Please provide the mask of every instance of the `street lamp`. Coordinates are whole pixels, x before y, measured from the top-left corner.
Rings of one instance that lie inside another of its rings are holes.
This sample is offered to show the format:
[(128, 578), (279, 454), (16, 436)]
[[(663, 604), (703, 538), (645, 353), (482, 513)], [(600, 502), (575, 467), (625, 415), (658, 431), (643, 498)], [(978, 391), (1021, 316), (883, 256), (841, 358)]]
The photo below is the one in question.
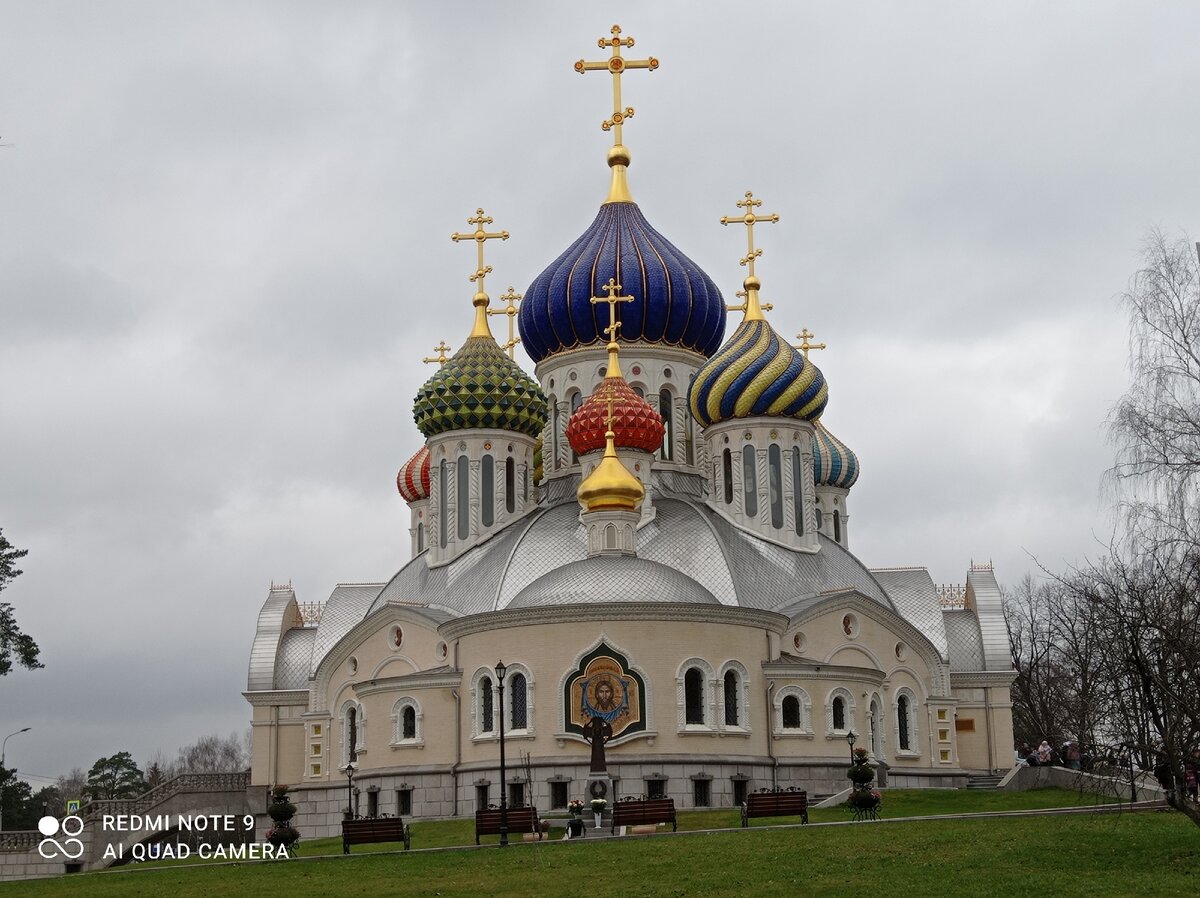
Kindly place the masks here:
[(853, 762), (854, 756), (854, 746), (857, 739), (857, 734), (851, 729), (847, 734), (846, 738), (849, 745), (851, 762)]
[(499, 724), (500, 774), (500, 846), (505, 848), (508, 844), (508, 829), (506, 779), (504, 726), (504, 713), (503, 685), (507, 668), (501, 659), (495, 666), (497, 681)]
[(1131, 793), (1131, 803), (1137, 803), (1137, 794), (1134, 770), (1134, 758), (1133, 754), (1135, 745), (1133, 741), (1124, 744), (1127, 750), (1130, 779)]
[(344, 769), (348, 779), (348, 800), (346, 816), (347, 819), (354, 819), (353, 782), (353, 776), (356, 768), (352, 759), (347, 764)]
[[(6, 748), (6, 743), (10, 737), (30, 731), (32, 727), (26, 727), (6, 736), (0, 744), (0, 769), (4, 769), (5, 765), (4, 760)], [(2, 802), (0, 802), (0, 832), (3, 828), (2, 817)]]

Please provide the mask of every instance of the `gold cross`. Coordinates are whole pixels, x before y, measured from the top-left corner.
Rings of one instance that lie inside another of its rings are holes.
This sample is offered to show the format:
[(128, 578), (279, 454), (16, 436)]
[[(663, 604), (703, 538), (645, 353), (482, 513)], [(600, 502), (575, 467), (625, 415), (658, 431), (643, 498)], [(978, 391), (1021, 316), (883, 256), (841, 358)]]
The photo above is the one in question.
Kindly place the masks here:
[(763, 251), (754, 247), (753, 229), (754, 224), (762, 222), (775, 223), (779, 221), (778, 214), (760, 215), (754, 214), (754, 208), (762, 206), (762, 201), (754, 199), (751, 191), (746, 191), (745, 200), (737, 202), (737, 206), (745, 209), (745, 213), (737, 216), (726, 216), (719, 219), (723, 225), (739, 222), (744, 223), (747, 227), (748, 251), (746, 256), (741, 259), (740, 264), (749, 267), (749, 277), (755, 277), (754, 262), (756, 258), (761, 257)]
[(482, 208), (478, 208), (475, 216), (467, 219), (468, 223), (476, 226), (475, 231), (468, 233), (453, 233), (450, 238), (456, 243), (464, 240), (471, 239), (477, 242), (477, 268), (475, 273), (469, 277), (469, 281), (473, 283), (478, 282), (478, 293), (484, 293), (484, 277), (493, 270), (490, 266), (484, 266), (484, 242), (490, 239), (496, 239), (507, 240), (510, 235), (506, 230), (495, 232), (488, 232), (483, 229), (484, 225), (493, 223), (493, 218), (486, 216)]
[(435, 357), (423, 357), (423, 363), (439, 363), (439, 365), (444, 365), (449, 357), (445, 354), (451, 351), (451, 347), (446, 344), (443, 339), (438, 346), (434, 346), (434, 351), (439, 354)]
[(641, 60), (627, 59), (621, 56), (621, 47), (633, 48), (635, 42), (633, 38), (620, 38), (621, 30), (619, 24), (611, 27), (612, 38), (600, 38), (597, 45), (601, 48), (612, 48), (612, 54), (609, 59), (600, 61), (588, 61), (581, 59), (574, 64), (575, 71), (581, 74), (590, 71), (608, 71), (613, 76), (613, 113), (611, 118), (604, 121), (601, 126), (604, 131), (614, 130), (614, 147), (622, 144), (622, 125), (625, 119), (634, 117), (633, 107), (623, 107), (621, 97), (621, 74), (628, 69), (647, 69), (652, 71), (658, 68), (660, 62), (652, 56)]
[(805, 328), (802, 332), (796, 335), (802, 342), (794, 347), (800, 349), (807, 360), (810, 350), (822, 350), (828, 347), (825, 342), (819, 343), (812, 343), (808, 342), (816, 335), (811, 333)]
[[(736, 296), (743, 299), (742, 303), (738, 305), (727, 305), (726, 310), (732, 312), (747, 312), (749, 308), (748, 294), (747, 291), (737, 291)], [(757, 306), (760, 311), (769, 311), (773, 310), (773, 303), (759, 303)]]
[(608, 293), (608, 297), (594, 296), (590, 300), (593, 305), (601, 303), (609, 304), (610, 311), (610, 324), (602, 331), (609, 336), (608, 350), (609, 354), (609, 364), (606, 373), (606, 377), (621, 377), (622, 373), (619, 366), (618, 351), (616, 336), (621, 324), (617, 319), (616, 310), (619, 303), (633, 302), (636, 298), (631, 295), (616, 295), (622, 288), (611, 276), (607, 283), (600, 288)]
[(487, 315), (508, 315), (508, 339), (504, 346), (507, 350), (510, 358), (514, 358), (514, 347), (521, 342), (521, 338), (515, 336), (514, 330), (515, 324), (515, 317), (518, 313), (518, 304), (524, 295), (514, 293), (514, 288), (510, 285), (507, 292), (498, 298), (507, 303), (506, 307), (498, 309), (487, 309)]

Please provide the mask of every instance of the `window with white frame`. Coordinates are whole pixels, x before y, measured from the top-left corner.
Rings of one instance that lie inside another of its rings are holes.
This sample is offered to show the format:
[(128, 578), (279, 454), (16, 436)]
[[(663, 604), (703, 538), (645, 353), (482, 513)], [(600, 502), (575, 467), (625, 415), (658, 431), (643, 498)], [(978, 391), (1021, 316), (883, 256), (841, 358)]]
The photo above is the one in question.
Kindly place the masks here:
[(749, 730), (749, 701), (748, 676), (745, 667), (736, 661), (728, 661), (722, 668), (720, 678), (721, 719), (725, 728), (730, 729)]
[(357, 757), (366, 751), (366, 718), (361, 705), (353, 701), (348, 701), (343, 704), (341, 712), (342, 738), (341, 767), (353, 760), (357, 763)]
[(505, 722), (506, 734), (519, 735), (532, 734), (533, 706), (533, 676), (525, 665), (518, 663), (508, 664), (505, 680)]
[(472, 738), (492, 737), (498, 734), (497, 719), (495, 712), (495, 685), (493, 672), (488, 668), (480, 668), (472, 678), (471, 695), (473, 712), (472, 717)]
[(392, 711), (393, 731), (392, 745), (418, 745), (423, 743), (422, 720), (422, 714), (420, 706), (416, 699), (409, 697), (403, 697), (395, 703)]
[(812, 703), (809, 694), (800, 686), (790, 685), (780, 689), (774, 697), (775, 715), (775, 728), (777, 733), (788, 735), (812, 735)]
[(917, 717), (915, 710), (917, 706), (915, 696), (910, 688), (904, 687), (897, 691), (895, 699), (894, 712), (896, 723), (896, 743), (898, 752), (915, 755), (919, 753)]
[(843, 736), (852, 729), (856, 711), (856, 707), (852, 694), (846, 689), (840, 687), (833, 690), (827, 698), (825, 707), (827, 736)]
[(713, 729), (713, 697), (711, 693), (711, 685), (715, 677), (713, 667), (701, 659), (694, 658), (686, 661), (679, 667), (677, 674), (678, 721), (681, 731), (692, 730), (700, 730), (709, 731)]

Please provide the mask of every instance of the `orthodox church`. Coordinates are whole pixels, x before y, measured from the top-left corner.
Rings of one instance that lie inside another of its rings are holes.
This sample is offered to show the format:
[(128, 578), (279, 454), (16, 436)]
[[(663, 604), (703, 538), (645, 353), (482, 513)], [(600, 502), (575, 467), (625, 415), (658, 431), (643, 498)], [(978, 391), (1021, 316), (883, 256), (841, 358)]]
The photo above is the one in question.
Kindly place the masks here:
[[(622, 55), (634, 42), (614, 26), (601, 62), (578, 61), (577, 72), (607, 71), (614, 84), (609, 194), (592, 223), (518, 295), (494, 309), (485, 288), (487, 241), (508, 238), (481, 209), (453, 239), (476, 243), (474, 325), (456, 353), (442, 343), (436, 373), (415, 392), (414, 419), (425, 442), (400, 468), (396, 487), (410, 510), (411, 559), (386, 583), (340, 583), (325, 602), (300, 603), (290, 585), (272, 587), (258, 617), (245, 695), (252, 708), (252, 783), (291, 785), (302, 832), (331, 835), (344, 812), (430, 817), (466, 815), (501, 799), (550, 813), (584, 794), (591, 755), (585, 732), (595, 718), (603, 719), (613, 796), (674, 797), (677, 807), (733, 806), (758, 788), (796, 786), (818, 795), (844, 789), (849, 742), (866, 748), (890, 786), (962, 786), (972, 773), (991, 773), (1011, 766), (1010, 656), (998, 584), (990, 565), (970, 565), (963, 587), (937, 586), (923, 567), (871, 569), (851, 552), (850, 494), (860, 475), (859, 458), (826, 425), (830, 387), (808, 353), (819, 347), (806, 329), (795, 347), (772, 325), (761, 297), (755, 226), (777, 221), (750, 192), (721, 223), (746, 228), (741, 304), (729, 307), (713, 279), (651, 224), (630, 193), (621, 74), (659, 64)], [(509, 321), (508, 341), (498, 344), (489, 325), (494, 314)], [(518, 341), (535, 364), (532, 377), (511, 356)], [(727, 312), (741, 315), (728, 337)], [(500, 748), (509, 760), (501, 781)]]

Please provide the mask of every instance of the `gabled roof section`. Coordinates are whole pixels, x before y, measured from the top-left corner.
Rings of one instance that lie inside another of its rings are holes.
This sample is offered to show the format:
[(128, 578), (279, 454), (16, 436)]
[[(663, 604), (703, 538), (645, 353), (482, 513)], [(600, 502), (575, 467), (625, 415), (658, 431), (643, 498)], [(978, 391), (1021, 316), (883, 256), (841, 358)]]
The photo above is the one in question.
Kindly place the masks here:
[(991, 565), (973, 565), (967, 576), (966, 607), (975, 611), (981, 635), (984, 655), (985, 669), (989, 671), (1008, 671), (1012, 669), (1012, 659), (1007, 627), (1002, 608), (1002, 594)]
[(975, 613), (969, 610), (949, 610), (944, 612), (945, 626), (948, 639), (950, 665), (953, 672), (969, 671), (974, 672), (986, 670), (982, 636)]
[(284, 586), (273, 586), (260, 611), (255, 638), (252, 646), (247, 679), (247, 692), (273, 690), (275, 661), (282, 634), (291, 627), (299, 627), (301, 623), (294, 591), (290, 585)]
[(383, 586), (381, 583), (337, 584), (323, 608), (313, 644), (309, 674), (314, 674), (320, 662), (337, 641), (364, 618)]

